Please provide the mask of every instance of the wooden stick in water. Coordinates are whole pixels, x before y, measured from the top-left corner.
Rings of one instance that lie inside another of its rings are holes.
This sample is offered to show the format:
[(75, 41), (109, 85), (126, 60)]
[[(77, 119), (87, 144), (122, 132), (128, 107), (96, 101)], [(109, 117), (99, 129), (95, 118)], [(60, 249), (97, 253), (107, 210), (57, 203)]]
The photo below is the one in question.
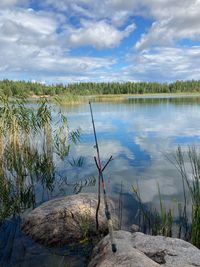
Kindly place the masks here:
[(103, 175), (103, 171), (112, 159), (112, 157), (110, 157), (108, 161), (102, 169), (102, 166), (100, 157), (100, 153), (98, 143), (95, 126), (92, 109), (92, 106), (90, 102), (89, 101), (90, 110), (92, 121), (93, 128), (95, 141), (95, 145), (97, 153), (97, 159), (95, 156), (95, 160), (98, 170), (99, 174), (99, 178), (101, 181), (103, 192), (105, 208), (105, 213), (107, 221), (110, 238), (112, 247), (112, 251), (115, 252), (117, 251), (116, 243), (115, 242), (113, 232), (113, 226), (112, 222), (111, 215), (108, 204), (107, 196), (105, 187), (105, 183)]

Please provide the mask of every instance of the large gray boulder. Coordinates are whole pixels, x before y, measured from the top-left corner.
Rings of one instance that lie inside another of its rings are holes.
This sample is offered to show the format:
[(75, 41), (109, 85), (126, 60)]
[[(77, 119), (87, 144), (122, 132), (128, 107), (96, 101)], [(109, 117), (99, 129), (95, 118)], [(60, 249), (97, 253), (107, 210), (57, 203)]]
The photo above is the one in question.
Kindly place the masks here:
[(156, 267), (160, 266), (175, 267), (189, 267), (200, 266), (200, 250), (189, 243), (179, 239), (160, 236), (151, 236), (143, 234), (138, 232), (133, 234), (129, 232), (125, 231), (115, 231), (114, 234), (117, 246), (117, 252), (115, 253), (112, 252), (110, 243), (109, 236), (104, 237), (97, 245), (94, 249), (91, 262), (89, 263), (89, 267)]
[[(50, 246), (60, 246), (82, 240), (87, 236), (96, 234), (96, 223), (95, 216), (97, 204), (97, 195), (92, 193), (80, 193), (80, 194), (63, 197), (51, 200), (42, 204), (42, 205), (33, 210), (26, 216), (22, 225), (22, 230), (28, 235), (36, 241), (42, 244)], [(105, 235), (107, 232), (107, 225), (105, 215), (103, 199), (102, 198), (99, 213), (99, 227), (100, 233)], [(114, 211), (114, 204), (109, 198), (109, 204), (111, 211)], [(113, 218), (114, 226), (117, 225), (117, 219), (113, 212), (112, 220)]]

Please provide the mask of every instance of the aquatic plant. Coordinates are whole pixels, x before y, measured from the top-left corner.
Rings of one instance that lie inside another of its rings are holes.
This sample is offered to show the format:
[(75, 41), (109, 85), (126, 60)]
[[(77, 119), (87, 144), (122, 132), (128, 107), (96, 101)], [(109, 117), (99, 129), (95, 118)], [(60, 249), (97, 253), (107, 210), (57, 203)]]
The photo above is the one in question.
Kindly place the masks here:
[(169, 236), (170, 237), (172, 236), (173, 218), (173, 212), (171, 209), (167, 210), (162, 199), (159, 184), (157, 184), (159, 199), (160, 211), (155, 208), (148, 207), (144, 205), (141, 198), (140, 191), (138, 183), (137, 182), (137, 186), (132, 186), (132, 188), (134, 195), (137, 200), (139, 205), (138, 208), (138, 213), (136, 217), (138, 217), (139, 226), (141, 231), (148, 234), (157, 235)]
[(85, 101), (85, 98), (82, 96), (80, 96), (75, 94), (71, 94), (67, 93), (69, 94), (60, 95), (53, 98), (53, 100), (57, 103), (62, 106), (63, 105), (74, 105), (79, 104)]
[[(144, 205), (141, 198), (138, 183), (136, 187), (132, 186), (132, 188), (134, 195), (138, 202), (139, 208), (137, 216), (139, 224), (141, 231), (154, 235), (160, 234), (166, 236), (173, 236), (175, 233), (178, 238), (182, 238), (186, 240), (191, 242), (194, 246), (200, 247), (200, 153), (195, 146), (189, 147), (187, 152), (183, 152), (180, 145), (173, 157), (168, 159), (177, 169), (181, 175), (183, 191), (183, 196), (184, 200), (183, 203), (179, 202), (175, 199), (175, 204), (177, 204), (178, 218), (175, 218), (173, 214), (175, 210), (167, 209), (162, 199), (159, 184), (157, 184), (158, 190), (160, 210), (159, 211), (155, 208), (153, 209)], [(191, 204), (188, 204), (189, 197), (191, 200)], [(189, 209), (193, 210), (190, 215)]]
[[(72, 144), (77, 144), (80, 139), (80, 129), (70, 131), (67, 119), (59, 110), (56, 114), (56, 118), (53, 122), (52, 107), (47, 100), (43, 100), (33, 106), (28, 104), (26, 99), (19, 99), (10, 101), (7, 97), (1, 97), (0, 100), (0, 221), (11, 215), (19, 214), (29, 207), (33, 208), (39, 203), (50, 197), (55, 187), (58, 187), (55, 158), (64, 162), (66, 158), (69, 158), (70, 148)], [(92, 181), (85, 183), (78, 181), (79, 182), (72, 185), (80, 190), (86, 185), (95, 183)], [(79, 167), (83, 164), (83, 159), (79, 160), (74, 159), (73, 166), (76, 167), (76, 162)], [(36, 189), (42, 187), (42, 199), (38, 199)]]
[(175, 160), (174, 164), (181, 175), (183, 184), (186, 183), (192, 203), (191, 229), (190, 237), (191, 241), (195, 246), (200, 247), (200, 153), (195, 146), (191, 147), (189, 147), (187, 152), (183, 152), (180, 146), (179, 146), (177, 150), (176, 154), (174, 158)]

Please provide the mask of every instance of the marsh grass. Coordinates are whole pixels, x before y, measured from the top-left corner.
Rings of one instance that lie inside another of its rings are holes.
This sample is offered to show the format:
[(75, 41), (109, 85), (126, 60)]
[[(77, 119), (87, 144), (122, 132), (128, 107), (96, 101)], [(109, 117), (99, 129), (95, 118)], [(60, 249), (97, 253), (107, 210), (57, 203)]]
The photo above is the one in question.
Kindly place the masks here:
[[(189, 147), (187, 152), (183, 152), (180, 146), (179, 146), (177, 150), (176, 154), (174, 158), (175, 159), (175, 163), (174, 164), (181, 175), (183, 185), (183, 189), (185, 185), (186, 184), (189, 191), (189, 195), (192, 203), (192, 213), (190, 223), (191, 221), (191, 230), (190, 237), (191, 241), (195, 246), (200, 247), (200, 151), (198, 151), (196, 147)], [(187, 217), (186, 210), (187, 206), (187, 202), (185, 200), (185, 205), (184, 216)]]
[(121, 94), (115, 95), (117, 94), (104, 94), (106, 95), (101, 95), (91, 96), (91, 101), (94, 102), (114, 102), (121, 101), (127, 99), (127, 97), (130, 95), (126, 94), (126, 95)]
[[(56, 120), (53, 122), (52, 107), (47, 100), (41, 100), (34, 109), (27, 103), (26, 99), (12, 100), (11, 102), (8, 98), (4, 97), (0, 99), (0, 190), (0, 222), (10, 216), (19, 215), (28, 208), (33, 208), (42, 202), (50, 198), (55, 189), (59, 189), (63, 185), (63, 181), (67, 182), (65, 177), (58, 178), (56, 163), (62, 161), (66, 162), (66, 168), (72, 166), (68, 163), (73, 162), (73, 168), (79, 167), (83, 167), (84, 159), (80, 157), (78, 160), (73, 158), (70, 161), (70, 149), (72, 145), (76, 145), (80, 140), (80, 129), (70, 131), (67, 119), (60, 111), (56, 112)], [(84, 181), (81, 180), (72, 184), (74, 191), (80, 191), (86, 186), (91, 186), (95, 183), (95, 179), (87, 179)], [(42, 195), (38, 199), (37, 188), (42, 187)]]
[(139, 226), (141, 231), (148, 234), (155, 235), (172, 236), (173, 217), (173, 213), (172, 209), (167, 210), (162, 200), (161, 195), (159, 184), (157, 184), (158, 191), (159, 197), (159, 211), (155, 208), (147, 207), (142, 203), (142, 200), (140, 195), (140, 191), (138, 183), (136, 187), (132, 186), (132, 189), (137, 200), (139, 204), (139, 208), (138, 213), (136, 217), (138, 218)]
[(57, 103), (62, 106), (63, 105), (78, 105), (84, 103), (88, 103), (88, 101), (97, 102), (116, 102), (121, 101), (127, 99), (127, 95), (128, 96), (130, 95), (117, 94), (119, 95), (114, 94), (96, 95), (79, 95), (69, 94), (65, 94), (65, 95), (53, 97), (53, 101), (56, 103)]
[[(157, 184), (158, 193), (159, 199), (159, 210), (155, 208), (148, 207), (143, 204), (138, 184), (137, 182), (137, 186), (132, 186), (133, 194), (134, 192), (135, 197), (139, 204), (138, 212), (137, 216), (140, 228), (141, 231), (149, 234), (156, 235), (161, 235), (170, 237), (175, 235), (178, 238), (182, 238), (190, 242), (197, 247), (200, 248), (200, 153), (196, 147), (189, 147), (187, 152), (183, 152), (180, 145), (172, 158), (168, 158), (172, 164), (176, 167), (179, 172), (181, 176), (182, 185), (183, 191), (183, 203), (174, 200), (174, 208), (167, 208), (164, 202), (163, 202), (159, 184)], [(175, 208), (179, 217), (174, 218)], [(190, 206), (189, 201), (191, 199), (191, 206)], [(192, 209), (191, 213), (188, 211)]]
[[(20, 246), (15, 239), (20, 232), (20, 218), (24, 211), (35, 207), (50, 198), (62, 195), (66, 195), (66, 190), (71, 189), (75, 193), (81, 192), (84, 187), (90, 186), (94, 186), (96, 181), (96, 177), (87, 177), (80, 180), (77, 176), (74, 182), (67, 182), (73, 178), (68, 176), (67, 173), (68, 168), (79, 168), (84, 167), (84, 158), (80, 157), (77, 159), (71, 156), (71, 147), (77, 145), (80, 140), (81, 134), (80, 129), (71, 131), (67, 119), (57, 107), (54, 111), (53, 106), (47, 99), (39, 100), (38, 103), (31, 104), (24, 99), (13, 99), (11, 100), (6, 97), (1, 97), (0, 100), (0, 231), (5, 234), (0, 238), (0, 266), (10, 266), (12, 262), (16, 260), (13, 251), (16, 250), (16, 242), (20, 251), (23, 241)], [(65, 175), (61, 175), (58, 166), (64, 163), (65, 167)], [(11, 231), (3, 231), (10, 221), (13, 226)], [(82, 220), (85, 227), (87, 233), (87, 221)], [(20, 257), (24, 258), (20, 253)]]
[(87, 98), (82, 96), (71, 94), (64, 94), (66, 95), (57, 96), (53, 98), (53, 100), (56, 104), (57, 103), (62, 106), (63, 105), (76, 105), (80, 104), (84, 102), (86, 102), (86, 100)]

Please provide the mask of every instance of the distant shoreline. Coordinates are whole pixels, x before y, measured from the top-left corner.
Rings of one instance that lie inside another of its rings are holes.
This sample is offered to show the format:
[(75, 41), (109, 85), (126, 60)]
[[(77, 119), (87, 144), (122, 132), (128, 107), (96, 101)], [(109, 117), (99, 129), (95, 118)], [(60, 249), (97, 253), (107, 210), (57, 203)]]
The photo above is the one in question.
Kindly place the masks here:
[[(148, 96), (167, 96), (165, 97), (172, 96), (189, 96), (187, 97), (194, 96), (200, 96), (200, 92), (177, 92), (173, 93), (155, 93), (133, 94), (103, 94), (85, 95), (74, 95), (83, 98), (90, 98), (94, 97), (98, 98), (99, 97), (103, 98), (120, 97), (124, 97), (131, 96), (140, 98)], [(55, 96), (57, 97), (61, 96), (59, 97), (65, 96), (65, 97), (69, 96), (67, 94), (51, 96), (52, 95), (37, 95), (33, 94), (33, 95), (27, 97), (30, 98), (54, 98)]]
[(77, 105), (85, 103), (89, 101), (89, 100), (95, 102), (114, 102), (121, 101), (129, 99), (142, 99), (155, 98), (153, 99), (160, 98), (171, 98), (192, 97), (200, 97), (200, 93), (192, 92), (181, 92), (179, 93), (155, 93), (135, 94), (110, 94), (90, 95), (68, 95), (66, 94), (53, 96), (47, 95), (35, 95), (35, 94), (28, 97), (27, 98), (31, 101), (33, 100), (48, 99), (51, 101), (55, 101), (60, 104), (63, 105)]

